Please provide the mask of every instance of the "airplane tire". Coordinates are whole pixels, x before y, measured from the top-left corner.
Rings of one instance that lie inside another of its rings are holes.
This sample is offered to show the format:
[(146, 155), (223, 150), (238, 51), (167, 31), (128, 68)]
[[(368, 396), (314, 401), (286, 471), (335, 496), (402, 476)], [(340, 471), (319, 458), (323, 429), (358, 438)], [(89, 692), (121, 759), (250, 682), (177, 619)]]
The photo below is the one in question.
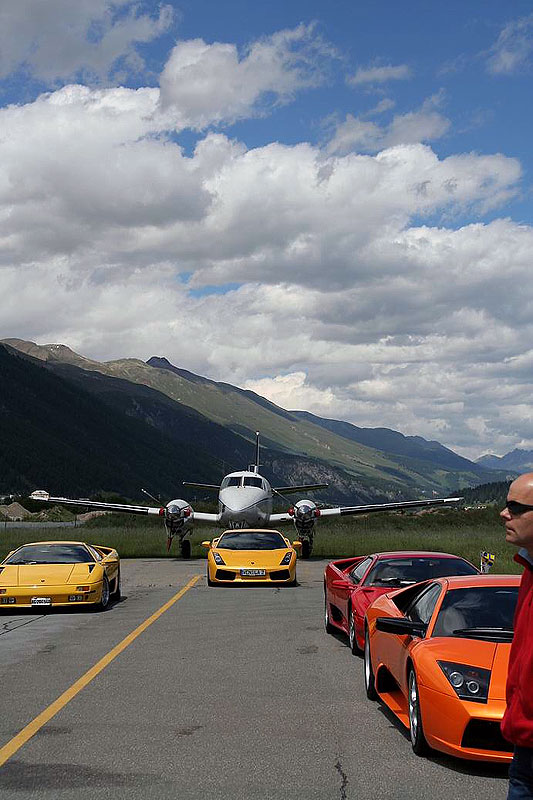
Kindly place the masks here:
[(189, 559), (191, 556), (191, 542), (187, 539), (183, 539), (180, 546), (181, 552), (181, 557), (184, 559)]
[(302, 543), (301, 556), (305, 559), (309, 558), (311, 554), (311, 545), (309, 541), (309, 540), (304, 539)]

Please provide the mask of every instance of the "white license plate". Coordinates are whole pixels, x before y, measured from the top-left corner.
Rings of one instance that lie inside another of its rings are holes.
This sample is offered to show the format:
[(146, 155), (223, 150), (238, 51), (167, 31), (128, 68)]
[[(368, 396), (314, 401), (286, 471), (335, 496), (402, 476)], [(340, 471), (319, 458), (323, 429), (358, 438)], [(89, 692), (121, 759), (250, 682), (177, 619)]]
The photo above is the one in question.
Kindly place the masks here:
[(48, 606), (52, 604), (52, 601), (50, 597), (32, 597), (31, 600), (31, 605), (44, 605)]
[(266, 569), (241, 569), (240, 572), (241, 576), (246, 577), (264, 577), (266, 574)]

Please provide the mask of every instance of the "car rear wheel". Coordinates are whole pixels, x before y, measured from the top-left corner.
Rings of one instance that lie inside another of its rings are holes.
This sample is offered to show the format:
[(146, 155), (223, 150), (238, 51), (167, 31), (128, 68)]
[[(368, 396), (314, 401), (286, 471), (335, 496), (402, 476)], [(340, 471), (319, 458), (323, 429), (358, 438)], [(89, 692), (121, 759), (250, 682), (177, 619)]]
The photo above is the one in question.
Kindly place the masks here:
[(351, 652), (355, 655), (359, 655), (361, 651), (357, 641), (356, 630), (355, 617), (354, 612), (352, 607), (349, 614), (349, 640)]
[(420, 702), (415, 671), (412, 667), (408, 677), (408, 704), (410, 731), (410, 736), (412, 748), (416, 755), (422, 756), (427, 754), (430, 749), (424, 736), (420, 707)]
[(375, 687), (375, 678), (372, 666), (370, 650), (370, 639), (368, 629), (365, 629), (364, 654), (364, 671), (365, 689), (368, 700), (376, 700), (378, 696)]
[(334, 626), (331, 624), (329, 614), (329, 608), (327, 600), (327, 596), (325, 592), (324, 599), (324, 620), (326, 633), (330, 634), (334, 632)]
[(98, 611), (104, 611), (108, 607), (110, 598), (110, 591), (109, 582), (106, 576), (104, 576), (103, 580), (101, 598), (99, 603), (97, 603), (96, 607)]
[(113, 592), (111, 596), (114, 601), (119, 601), (121, 598), (121, 583), (120, 570), (119, 568), (115, 581), (115, 587)]

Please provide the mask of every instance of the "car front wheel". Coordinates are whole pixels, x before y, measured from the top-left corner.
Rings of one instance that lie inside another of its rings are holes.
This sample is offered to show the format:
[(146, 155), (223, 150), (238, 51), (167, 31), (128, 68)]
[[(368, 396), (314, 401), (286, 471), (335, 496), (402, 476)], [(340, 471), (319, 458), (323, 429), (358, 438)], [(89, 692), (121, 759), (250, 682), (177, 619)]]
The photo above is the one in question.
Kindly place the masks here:
[(375, 687), (375, 678), (372, 666), (370, 650), (370, 639), (368, 629), (365, 629), (364, 656), (364, 669), (365, 689), (368, 700), (377, 700), (377, 693)]
[(420, 701), (415, 670), (411, 668), (408, 678), (408, 704), (410, 731), (410, 736), (412, 748), (416, 755), (422, 756), (428, 754), (429, 748), (423, 730), (422, 719), (420, 709)]
[(110, 598), (110, 591), (109, 582), (107, 576), (103, 576), (102, 591), (100, 600), (96, 607), (98, 611), (104, 611), (108, 607)]
[(334, 626), (330, 623), (329, 610), (328, 603), (326, 593), (324, 596), (324, 621), (326, 633), (330, 634), (334, 632)]

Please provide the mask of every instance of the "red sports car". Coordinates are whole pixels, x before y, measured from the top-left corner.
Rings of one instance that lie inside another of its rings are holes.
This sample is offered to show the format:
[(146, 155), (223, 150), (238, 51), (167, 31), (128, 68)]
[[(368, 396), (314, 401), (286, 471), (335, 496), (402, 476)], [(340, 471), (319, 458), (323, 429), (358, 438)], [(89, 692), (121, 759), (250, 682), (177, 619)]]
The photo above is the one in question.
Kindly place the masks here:
[(324, 582), (325, 612), (325, 626), (328, 633), (339, 630), (348, 635), (351, 649), (353, 653), (361, 652), (364, 647), (364, 625), (365, 613), (372, 602), (385, 593), (429, 579), (452, 575), (466, 576), (479, 574), (479, 570), (467, 560), (452, 554), (420, 551), (398, 551), (359, 556), (330, 562), (325, 569)]

